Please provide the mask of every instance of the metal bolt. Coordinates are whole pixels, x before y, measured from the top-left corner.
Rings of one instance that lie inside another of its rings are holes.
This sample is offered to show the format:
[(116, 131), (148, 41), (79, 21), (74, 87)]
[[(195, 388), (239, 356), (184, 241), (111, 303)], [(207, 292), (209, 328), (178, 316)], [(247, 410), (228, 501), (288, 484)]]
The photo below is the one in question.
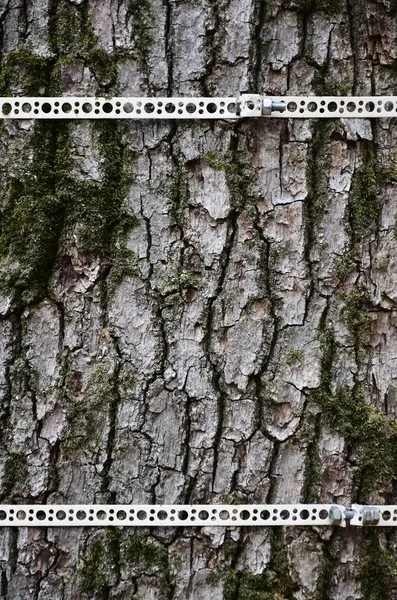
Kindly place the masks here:
[(333, 524), (338, 524), (342, 523), (343, 519), (343, 513), (340, 507), (336, 506), (331, 506), (329, 512), (329, 519), (331, 520)]
[(279, 112), (281, 113), (285, 111), (286, 109), (286, 103), (284, 102), (272, 102), (272, 112)]
[(262, 101), (262, 115), (269, 116), (274, 112), (283, 112), (286, 110), (286, 106), (285, 102), (277, 102), (273, 101), (270, 97), (264, 97)]
[(356, 515), (356, 511), (352, 509), (346, 509), (344, 515), (345, 513), (345, 517), (346, 521), (350, 522), (355, 516)]

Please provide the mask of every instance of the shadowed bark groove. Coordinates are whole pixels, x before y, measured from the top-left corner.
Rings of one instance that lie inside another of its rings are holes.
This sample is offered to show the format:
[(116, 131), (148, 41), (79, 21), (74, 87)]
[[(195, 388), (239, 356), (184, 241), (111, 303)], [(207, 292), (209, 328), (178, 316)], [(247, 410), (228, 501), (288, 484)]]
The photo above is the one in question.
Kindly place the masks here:
[[(397, 240), (396, 235), (397, 131), (394, 119), (315, 121), (260, 119), (243, 122), (0, 122), (0, 495), (3, 502), (93, 503), (272, 502), (395, 503), (397, 496)], [(390, 0), (229, 0), (225, 1), (81, 0), (9, 0), (0, 7), (0, 88), (2, 95), (234, 95), (237, 90), (281, 94), (394, 94), (397, 88), (397, 3)], [(187, 600), (394, 600), (397, 590), (395, 531), (236, 528), (232, 530), (187, 527), (176, 529), (0, 529), (0, 597), (5, 600)]]

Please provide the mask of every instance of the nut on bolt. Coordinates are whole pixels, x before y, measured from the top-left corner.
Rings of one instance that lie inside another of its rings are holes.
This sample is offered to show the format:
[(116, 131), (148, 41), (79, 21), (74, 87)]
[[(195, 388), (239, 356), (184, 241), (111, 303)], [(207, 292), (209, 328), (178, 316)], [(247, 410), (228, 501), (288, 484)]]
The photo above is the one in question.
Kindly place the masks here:
[(269, 97), (264, 97), (262, 101), (262, 115), (271, 115), (273, 111), (274, 112), (284, 112), (286, 109), (286, 105), (284, 101), (278, 102), (274, 101)]
[(379, 508), (372, 506), (366, 506), (362, 508), (362, 519), (363, 525), (372, 526), (376, 525), (379, 523), (381, 514)]
[(337, 525), (341, 524), (343, 521), (344, 515), (341, 508), (338, 506), (331, 506), (329, 510), (329, 518), (332, 522), (332, 524)]

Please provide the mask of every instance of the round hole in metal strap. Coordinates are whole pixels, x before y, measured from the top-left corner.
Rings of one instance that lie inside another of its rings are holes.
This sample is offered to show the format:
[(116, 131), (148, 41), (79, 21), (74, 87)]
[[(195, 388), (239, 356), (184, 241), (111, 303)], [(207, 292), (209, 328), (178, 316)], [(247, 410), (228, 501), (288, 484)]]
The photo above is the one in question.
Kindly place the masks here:
[(132, 113), (134, 109), (134, 105), (130, 102), (126, 102), (123, 106), (123, 108), (124, 112), (128, 114)]
[(250, 512), (247, 510), (242, 510), (241, 512), (240, 510), (240, 515), (239, 515), (242, 520), (248, 520), (251, 516)]
[(219, 513), (219, 518), (222, 520), (226, 520), (230, 518), (230, 514), (229, 511), (225, 510), (221, 510)]

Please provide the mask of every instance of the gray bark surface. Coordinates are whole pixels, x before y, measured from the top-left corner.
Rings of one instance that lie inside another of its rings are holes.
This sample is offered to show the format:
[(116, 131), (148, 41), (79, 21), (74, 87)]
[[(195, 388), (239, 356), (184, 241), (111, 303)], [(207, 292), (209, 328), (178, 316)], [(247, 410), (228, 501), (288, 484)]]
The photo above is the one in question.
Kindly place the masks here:
[[(397, 204), (397, 132), (395, 119), (311, 121), (254, 119), (236, 122), (64, 122), (8, 121), (0, 124), (1, 221), (0, 226), (0, 490), (2, 503), (197, 503), (396, 502), (397, 450)], [(195, 0), (0, 0), (1, 95), (234, 95), (238, 90), (273, 94), (378, 95), (397, 94), (396, 0)], [(397, 597), (395, 532), (305, 528), (187, 528), (182, 529), (40, 528), (0, 529), (0, 597), (4, 600), (137, 600), (391, 600)]]

